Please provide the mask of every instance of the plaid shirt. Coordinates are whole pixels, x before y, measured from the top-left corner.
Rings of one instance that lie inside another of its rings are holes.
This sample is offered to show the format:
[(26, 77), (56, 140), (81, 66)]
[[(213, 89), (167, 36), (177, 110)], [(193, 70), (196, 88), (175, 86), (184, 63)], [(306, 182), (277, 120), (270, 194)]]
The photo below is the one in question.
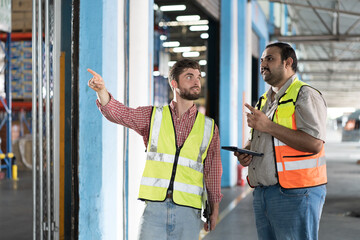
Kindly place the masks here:
[[(147, 106), (135, 108), (136, 109), (127, 107), (118, 101), (114, 99), (110, 93), (110, 100), (108, 104), (104, 106), (102, 106), (97, 99), (96, 103), (102, 114), (110, 121), (132, 129), (142, 136), (146, 148), (148, 141), (149, 130), (150, 124), (150, 119), (153, 106)], [(221, 183), (222, 167), (220, 153), (220, 142), (218, 129), (216, 124), (212, 140), (209, 147), (204, 169), (204, 174), (205, 182), (208, 192), (210, 202), (220, 202), (222, 198), (221, 189)], [(176, 109), (176, 102), (172, 101), (170, 105), (173, 121), (175, 126), (177, 145), (182, 146), (191, 130), (196, 118), (197, 109), (195, 105), (190, 108), (180, 117)]]

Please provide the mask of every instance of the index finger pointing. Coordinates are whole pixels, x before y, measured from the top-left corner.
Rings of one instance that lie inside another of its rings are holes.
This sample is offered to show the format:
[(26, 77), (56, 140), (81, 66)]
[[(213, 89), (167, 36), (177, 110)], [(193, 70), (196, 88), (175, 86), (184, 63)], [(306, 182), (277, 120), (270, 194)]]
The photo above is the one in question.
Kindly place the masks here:
[(252, 112), (256, 109), (254, 108), (250, 105), (246, 103), (244, 104), (246, 108), (247, 108)]
[(91, 69), (88, 68), (87, 71), (93, 75), (94, 77), (97, 76), (97, 77), (100, 76), (100, 75)]

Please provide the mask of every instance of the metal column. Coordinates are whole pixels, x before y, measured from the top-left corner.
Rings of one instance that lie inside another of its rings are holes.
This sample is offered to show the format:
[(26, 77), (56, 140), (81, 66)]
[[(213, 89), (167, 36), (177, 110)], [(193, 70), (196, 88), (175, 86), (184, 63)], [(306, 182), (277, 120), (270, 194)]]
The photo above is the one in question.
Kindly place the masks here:
[(33, 28), (32, 32), (33, 76), (32, 112), (33, 140), (33, 228), (33, 239), (48, 240), (55, 239), (59, 239), (59, 203), (58, 199), (59, 195), (59, 106), (59, 84), (60, 78), (59, 74), (60, 54), (60, 50), (59, 46), (60, 42), (60, 1), (44, 0), (33, 0)]

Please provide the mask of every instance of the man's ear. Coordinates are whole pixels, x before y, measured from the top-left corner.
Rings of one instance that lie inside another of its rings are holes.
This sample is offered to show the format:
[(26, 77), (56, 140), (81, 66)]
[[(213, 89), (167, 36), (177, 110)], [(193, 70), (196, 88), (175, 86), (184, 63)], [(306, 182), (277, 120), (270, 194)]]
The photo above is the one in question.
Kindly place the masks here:
[(171, 84), (174, 90), (175, 89), (177, 88), (177, 82), (175, 80), (171, 80)]
[(285, 62), (286, 66), (287, 67), (288, 67), (292, 68), (293, 60), (290, 56), (289, 58), (287, 58)]

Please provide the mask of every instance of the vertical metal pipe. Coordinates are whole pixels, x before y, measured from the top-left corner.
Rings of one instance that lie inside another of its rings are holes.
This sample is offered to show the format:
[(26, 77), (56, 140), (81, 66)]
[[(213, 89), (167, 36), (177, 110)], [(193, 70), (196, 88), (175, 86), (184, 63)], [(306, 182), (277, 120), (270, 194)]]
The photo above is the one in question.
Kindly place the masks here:
[(42, 57), (43, 59), (42, 46), (42, 0), (38, 0), (38, 57), (38, 94), (39, 92), (38, 99), (38, 105), (39, 109), (38, 114), (38, 129), (39, 135), (38, 133), (39, 153), (39, 231), (40, 239), (43, 240), (43, 228), (44, 230), (43, 221), (43, 95), (43, 89), (42, 91), (43, 86), (42, 81), (43, 83), (43, 64)]
[(59, 240), (59, 232), (60, 218), (59, 214), (60, 208), (60, 147), (60, 58), (61, 26), (61, 1), (54, 1), (53, 11), (54, 15), (53, 54), (53, 84), (54, 88), (53, 103), (53, 144), (52, 146), (53, 150), (53, 190), (53, 215), (54, 227), (53, 231), (55, 232), (53, 239), (55, 240)]
[(33, 240), (36, 240), (36, 235), (37, 209), (37, 205), (36, 198), (37, 200), (36, 177), (37, 177), (36, 170), (37, 172), (36, 166), (37, 160), (36, 155), (37, 146), (36, 148), (37, 126), (37, 93), (36, 89), (37, 81), (36, 82), (37, 77), (36, 72), (37, 74), (37, 66), (36, 62), (37, 58), (37, 40), (36, 35), (37, 31), (36, 16), (37, 18), (36, 12), (37, 14), (36, 7), (36, 0), (33, 0), (32, 5), (33, 12), (32, 21), (32, 129), (32, 173), (33, 205)]
[(46, 84), (45, 113), (46, 135), (45, 139), (46, 143), (46, 187), (47, 200), (46, 202), (47, 212), (47, 222), (46, 226), (47, 234), (47, 240), (51, 240), (51, 206), (52, 208), (51, 199), (51, 158), (50, 139), (51, 141), (50, 134), (50, 48), (49, 37), (50, 33), (49, 32), (50, 28), (49, 23), (49, 0), (45, 0), (45, 68), (46, 78), (45, 82)]
[[(7, 116), (8, 116), (7, 121), (7, 125), (6, 129), (7, 135), (7, 140), (6, 149), (7, 153), (11, 153), (12, 151), (11, 126), (12, 127), (11, 122), (12, 124), (12, 105), (11, 84), (11, 35), (10, 31), (7, 35), (7, 54), (6, 54), (8, 59), (7, 64), (7, 70), (6, 93), (7, 109), (8, 107)], [(9, 164), (7, 168), (7, 176), (8, 178), (12, 178), (12, 171), (11, 160), (12, 159), (8, 158)]]
[[(128, 131), (130, 131), (126, 128), (124, 129), (123, 150), (123, 160), (124, 158), (123, 165), (123, 239), (126, 240), (128, 239)], [(130, 6), (129, 0), (125, 0), (124, 3), (124, 61), (125, 65), (124, 70), (124, 103), (127, 107), (129, 104), (128, 96), (129, 80), (129, 23), (129, 4)]]

